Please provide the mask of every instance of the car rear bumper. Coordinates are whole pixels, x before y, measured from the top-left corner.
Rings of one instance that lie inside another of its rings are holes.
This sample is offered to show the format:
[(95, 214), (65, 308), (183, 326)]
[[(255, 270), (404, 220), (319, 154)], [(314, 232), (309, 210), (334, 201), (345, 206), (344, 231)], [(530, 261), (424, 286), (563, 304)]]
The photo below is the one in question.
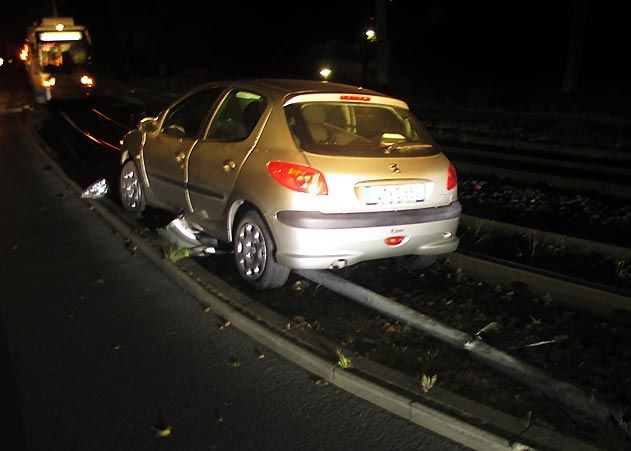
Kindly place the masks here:
[(310, 229), (343, 229), (417, 224), (441, 221), (460, 217), (461, 211), (461, 204), (456, 201), (446, 206), (409, 210), (361, 213), (341, 213), (331, 214), (307, 211), (281, 211), (276, 214), (278, 221), (292, 227)]
[[(276, 259), (282, 264), (294, 269), (323, 269), (346, 266), (368, 260), (414, 254), (423, 255), (449, 254), (458, 248), (459, 240), (456, 236), (459, 222), (461, 208), (459, 203), (455, 202), (449, 206), (436, 208), (426, 212), (415, 210), (413, 215), (408, 212), (387, 213), (388, 220), (379, 214), (374, 219), (372, 214), (322, 215), (307, 213), (303, 215), (278, 215), (273, 218), (268, 218), (277, 246)], [(387, 245), (385, 239), (394, 236), (404, 237), (403, 242), (396, 246)], [(409, 223), (414, 215), (423, 222)], [(299, 228), (296, 224), (313, 226)], [(324, 228), (324, 224), (337, 227)]]

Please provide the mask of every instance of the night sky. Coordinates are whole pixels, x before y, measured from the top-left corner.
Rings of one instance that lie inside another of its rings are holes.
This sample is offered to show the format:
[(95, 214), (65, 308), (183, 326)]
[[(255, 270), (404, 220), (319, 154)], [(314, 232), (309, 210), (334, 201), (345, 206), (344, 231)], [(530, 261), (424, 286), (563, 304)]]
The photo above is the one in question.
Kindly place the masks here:
[[(360, 63), (363, 31), (374, 21), (374, 0), (323, 1), (319, 2), (248, 2), (235, 0), (223, 3), (182, 0), (172, 3), (147, 0), (129, 1), (115, 0), (95, 3), (76, 0), (58, 0), (59, 15), (69, 15), (90, 27), (94, 43), (94, 66), (130, 75), (161, 76), (201, 74), (210, 79), (258, 76), (292, 76), (313, 78), (320, 63), (336, 61), (341, 73), (345, 63)], [(449, 80), (490, 85), (509, 83), (536, 83), (561, 84), (570, 41), (573, 9), (581, 0), (535, 1), (471, 2), (386, 0), (389, 38), (391, 49), (391, 72), (428, 82)], [(623, 84), (631, 74), (627, 68), (626, 57), (631, 32), (621, 6), (614, 3), (585, 0), (587, 11), (583, 39), (580, 79), (583, 84)], [(52, 11), (51, 2), (26, 0), (3, 16), (0, 40), (5, 52), (12, 50), (23, 37), (23, 29), (27, 24)]]

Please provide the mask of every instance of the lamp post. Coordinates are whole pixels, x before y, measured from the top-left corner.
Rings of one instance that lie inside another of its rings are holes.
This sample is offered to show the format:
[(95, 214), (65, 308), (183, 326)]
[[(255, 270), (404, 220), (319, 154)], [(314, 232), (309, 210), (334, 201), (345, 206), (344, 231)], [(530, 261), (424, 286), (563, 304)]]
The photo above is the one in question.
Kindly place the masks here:
[(375, 0), (376, 34), (377, 32), (378, 39), (376, 43), (376, 60), (377, 82), (379, 86), (384, 86), (388, 84), (389, 80), (390, 50), (390, 46), (388, 37), (387, 16), (387, 6), (385, 0)]
[(371, 78), (369, 73), (369, 69), (371, 60), (374, 60), (374, 43), (378, 40), (376, 31), (371, 27), (365, 29), (364, 34), (360, 37), (361, 69), (361, 83), (365, 84), (369, 83)]
[(327, 81), (330, 76), (331, 76), (332, 72), (332, 70), (328, 67), (322, 67), (319, 73), (321, 77), (322, 77), (324, 81)]

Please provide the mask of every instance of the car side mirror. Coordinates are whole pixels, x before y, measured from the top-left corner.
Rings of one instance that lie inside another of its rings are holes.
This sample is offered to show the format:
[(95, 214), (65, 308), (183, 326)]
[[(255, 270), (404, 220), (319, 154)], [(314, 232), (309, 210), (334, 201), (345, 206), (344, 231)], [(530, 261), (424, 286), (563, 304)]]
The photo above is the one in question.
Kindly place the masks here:
[(156, 118), (152, 117), (145, 117), (140, 121), (139, 126), (140, 130), (143, 132), (148, 133), (152, 133), (156, 131), (158, 127)]

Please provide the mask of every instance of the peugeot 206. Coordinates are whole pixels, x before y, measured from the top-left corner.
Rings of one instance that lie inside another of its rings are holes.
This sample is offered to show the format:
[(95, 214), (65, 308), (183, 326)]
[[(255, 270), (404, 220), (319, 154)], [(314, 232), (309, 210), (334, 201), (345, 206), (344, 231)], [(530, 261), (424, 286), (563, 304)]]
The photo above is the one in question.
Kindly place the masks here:
[(207, 83), (189, 91), (154, 117), (146, 118), (123, 137), (119, 190), (123, 208), (138, 216), (149, 206), (177, 213), (195, 237), (211, 237), (231, 248), (240, 276), (256, 289), (271, 289), (285, 285), (291, 269), (335, 269), (374, 259), (395, 258), (419, 268), (433, 264), (438, 257), (455, 251), (460, 241), (456, 234), (461, 213), (455, 168), (404, 101), (373, 90), (338, 83), (303, 80), (259, 79)]

